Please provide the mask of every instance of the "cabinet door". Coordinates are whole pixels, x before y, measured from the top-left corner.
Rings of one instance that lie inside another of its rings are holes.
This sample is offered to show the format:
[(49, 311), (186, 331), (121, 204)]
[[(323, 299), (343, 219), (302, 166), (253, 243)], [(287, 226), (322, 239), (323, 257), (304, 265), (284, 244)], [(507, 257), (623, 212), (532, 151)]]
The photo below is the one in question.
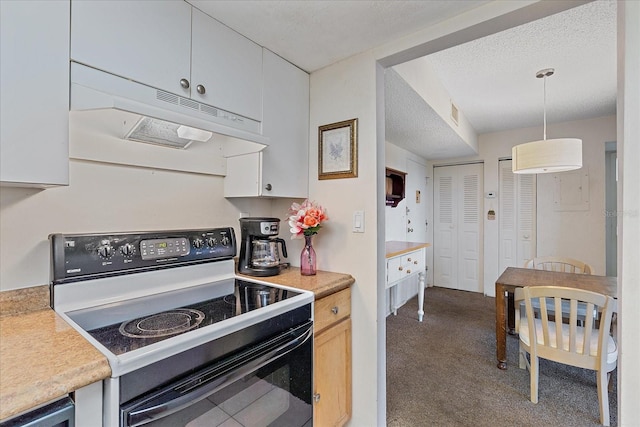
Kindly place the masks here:
[(263, 158), (262, 187), (270, 185), (271, 191), (263, 191), (263, 195), (305, 198), (308, 194), (308, 181), (309, 115), (309, 75), (305, 72), (264, 48), (263, 53), (264, 79), (263, 102), (263, 135), (270, 139), (269, 146), (263, 150)]
[(183, 88), (180, 83), (181, 79), (190, 80), (191, 36), (191, 6), (181, 0), (168, 0), (100, 1), (74, 0), (72, 4), (71, 25), (71, 58), (75, 61), (157, 88), (188, 97), (190, 93), (189, 88)]
[(0, 1), (0, 93), (0, 180), (4, 184), (39, 186), (68, 184), (69, 61), (69, 1)]
[(343, 426), (351, 416), (351, 319), (346, 319), (316, 336), (315, 340), (314, 363), (314, 380), (316, 401), (314, 405), (314, 425), (321, 426)]
[[(196, 100), (236, 114), (244, 116), (258, 121), (262, 121), (262, 48), (258, 45), (214, 19), (194, 8), (193, 12), (192, 33), (192, 67), (191, 71), (192, 85), (191, 97)], [(204, 94), (197, 90), (200, 85), (204, 90)]]

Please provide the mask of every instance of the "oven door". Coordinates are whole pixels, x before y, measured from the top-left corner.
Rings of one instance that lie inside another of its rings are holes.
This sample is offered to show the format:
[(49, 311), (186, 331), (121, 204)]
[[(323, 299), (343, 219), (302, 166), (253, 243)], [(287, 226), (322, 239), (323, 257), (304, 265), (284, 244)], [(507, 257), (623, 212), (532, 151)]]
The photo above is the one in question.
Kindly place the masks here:
[(312, 426), (312, 405), (311, 401), (312, 379), (312, 347), (313, 325), (310, 321), (208, 366), (188, 376), (141, 397), (121, 407), (121, 425), (129, 427), (144, 425), (159, 427), (243, 426), (250, 427), (266, 426), (301, 427)]

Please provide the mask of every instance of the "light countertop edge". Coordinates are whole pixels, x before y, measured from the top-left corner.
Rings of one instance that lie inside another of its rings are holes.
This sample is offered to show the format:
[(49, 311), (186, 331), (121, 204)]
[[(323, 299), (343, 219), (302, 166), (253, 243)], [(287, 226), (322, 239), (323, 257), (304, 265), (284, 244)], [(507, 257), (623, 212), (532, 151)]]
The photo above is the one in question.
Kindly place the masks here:
[(316, 275), (312, 276), (302, 276), (299, 267), (289, 267), (276, 276), (258, 277), (238, 274), (239, 277), (245, 277), (248, 279), (257, 279), (269, 283), (296, 288), (313, 292), (316, 300), (349, 287), (356, 281), (350, 274), (340, 273), (318, 270)]
[(107, 359), (91, 344), (50, 308), (45, 308), (48, 304), (48, 293), (41, 289), (26, 288), (22, 290), (2, 291), (2, 314), (0, 318), (0, 422), (66, 395), (85, 386), (109, 377), (111, 372)]
[(424, 248), (430, 247), (431, 243), (421, 242), (395, 241), (386, 241), (385, 244), (385, 248), (386, 258), (390, 258), (410, 252)]

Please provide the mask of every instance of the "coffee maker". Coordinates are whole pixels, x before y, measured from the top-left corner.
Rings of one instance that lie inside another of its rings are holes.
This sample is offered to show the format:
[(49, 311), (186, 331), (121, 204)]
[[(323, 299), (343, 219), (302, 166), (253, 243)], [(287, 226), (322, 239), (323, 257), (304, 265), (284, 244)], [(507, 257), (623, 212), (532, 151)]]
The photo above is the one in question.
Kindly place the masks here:
[(278, 235), (280, 219), (267, 217), (246, 217), (240, 219), (241, 239), (238, 268), (239, 273), (255, 276), (271, 276), (279, 274), (282, 268), (289, 265), (281, 262), (278, 248), (278, 244), (280, 244), (283, 257), (287, 257), (286, 244), (282, 238), (273, 237)]

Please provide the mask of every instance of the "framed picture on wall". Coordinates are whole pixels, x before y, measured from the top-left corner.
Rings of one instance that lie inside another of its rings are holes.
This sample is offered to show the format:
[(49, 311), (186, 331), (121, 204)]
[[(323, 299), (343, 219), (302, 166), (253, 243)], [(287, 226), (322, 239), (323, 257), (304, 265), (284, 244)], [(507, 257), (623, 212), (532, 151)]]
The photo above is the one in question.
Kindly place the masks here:
[(318, 180), (328, 179), (349, 178), (357, 177), (357, 118), (350, 120), (319, 126), (319, 150), (318, 173)]

